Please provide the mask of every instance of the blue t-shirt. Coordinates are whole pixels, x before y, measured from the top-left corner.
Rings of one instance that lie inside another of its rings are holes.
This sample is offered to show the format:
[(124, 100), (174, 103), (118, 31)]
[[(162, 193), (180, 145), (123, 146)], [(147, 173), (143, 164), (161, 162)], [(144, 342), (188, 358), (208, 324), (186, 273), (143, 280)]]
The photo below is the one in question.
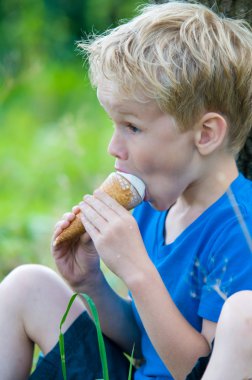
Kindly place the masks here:
[[(203, 318), (217, 323), (225, 298), (240, 290), (252, 290), (252, 253), (249, 239), (252, 234), (252, 182), (246, 179), (240, 174), (230, 187), (230, 191), (222, 196), (181, 233), (173, 243), (166, 245), (164, 233), (167, 211), (155, 211), (146, 201), (134, 210), (134, 215), (137, 221), (148, 253), (159, 273), (175, 304), (186, 319), (197, 331), (201, 331)], [(157, 380), (172, 379), (171, 375), (157, 354), (147, 335), (133, 301), (132, 304), (135, 317), (142, 334), (142, 352), (146, 362), (135, 372), (134, 380), (156, 379)], [(229, 200), (234, 196), (235, 202)], [(245, 238), (249, 231), (250, 237)], [(163, 311), (157, 310), (157, 314)]]

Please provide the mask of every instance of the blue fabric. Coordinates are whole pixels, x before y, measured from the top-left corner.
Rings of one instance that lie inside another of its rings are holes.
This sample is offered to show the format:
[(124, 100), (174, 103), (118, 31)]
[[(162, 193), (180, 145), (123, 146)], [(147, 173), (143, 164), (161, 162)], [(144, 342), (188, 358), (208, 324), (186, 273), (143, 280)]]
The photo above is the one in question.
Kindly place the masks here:
[[(134, 216), (138, 222), (143, 239), (149, 255), (152, 261), (157, 268), (170, 294), (180, 311), (194, 328), (201, 332), (203, 318), (217, 323), (225, 298), (240, 290), (252, 290), (252, 254), (228, 194), (224, 195), (212, 205), (196, 220), (171, 244), (166, 245), (164, 239), (164, 231), (167, 212), (156, 211), (146, 202), (134, 209)], [(145, 331), (133, 301), (133, 310), (142, 334), (142, 350), (146, 363), (137, 370), (134, 379), (139, 380), (153, 379), (160, 380), (173, 379), (158, 356)], [(240, 174), (231, 186), (231, 191), (235, 198), (244, 222), (252, 235), (252, 182), (248, 181)]]
[[(94, 380), (103, 378), (101, 363), (97, 341), (97, 334), (94, 324), (86, 312), (83, 312), (70, 327), (64, 335), (67, 376), (67, 380)], [(36, 368), (29, 378), (29, 380), (63, 380), (60, 356), (59, 343), (45, 356), (40, 357)], [(128, 380), (129, 362), (118, 347), (108, 338), (104, 337), (105, 344), (108, 363), (109, 375), (110, 380)]]

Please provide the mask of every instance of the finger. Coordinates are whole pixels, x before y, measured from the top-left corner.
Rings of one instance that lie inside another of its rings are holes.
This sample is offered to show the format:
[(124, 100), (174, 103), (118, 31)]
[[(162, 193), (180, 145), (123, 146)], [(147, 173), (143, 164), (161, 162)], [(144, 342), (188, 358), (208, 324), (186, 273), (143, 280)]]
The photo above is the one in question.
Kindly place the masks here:
[(58, 221), (55, 225), (54, 229), (54, 233), (53, 236), (56, 237), (66, 228), (68, 227), (75, 218), (76, 216), (76, 214), (72, 212), (68, 212), (63, 215), (62, 220)]
[[(99, 231), (104, 228), (104, 225), (108, 222), (102, 214), (102, 211), (99, 209), (96, 201), (90, 200), (88, 198), (87, 202), (84, 202), (80, 204), (81, 212), (81, 221), (82, 219), (83, 214), (88, 221), (88, 222), (92, 224), (95, 228), (99, 230)], [(94, 197), (89, 197), (92, 198)]]
[(61, 221), (57, 223), (54, 230), (52, 239), (54, 240), (55, 239), (62, 233), (62, 231), (70, 225), (70, 222), (68, 221)]
[(89, 220), (83, 213), (81, 216), (81, 218), (83, 223), (85, 227), (87, 234), (87, 236), (91, 238), (94, 242), (99, 232), (97, 229)]
[(60, 220), (62, 221), (58, 221), (55, 225), (55, 232), (57, 229), (61, 229), (62, 230), (69, 226), (70, 222), (71, 221), (65, 220)]
[(97, 189), (96, 191), (95, 189), (94, 196), (97, 200), (98, 199), (103, 202), (106, 206), (112, 210), (120, 216), (121, 216), (125, 215), (126, 209), (119, 203), (105, 192), (99, 189)]
[(62, 219), (62, 220), (66, 220), (71, 222), (74, 218), (75, 220), (76, 214), (73, 212), (67, 212), (63, 214)]
[(89, 205), (90, 206), (100, 215), (106, 220), (111, 220), (117, 216), (118, 215), (114, 210), (114, 209), (110, 207), (100, 199), (99, 199), (95, 196), (86, 195), (84, 198), (84, 203)]
[(75, 205), (77, 206), (73, 206), (72, 209), (72, 213), (76, 214), (75, 215), (79, 213), (80, 212), (80, 208), (79, 205)]
[(87, 230), (85, 233), (80, 236), (80, 241), (84, 246), (89, 242), (91, 238), (89, 234), (88, 235)]

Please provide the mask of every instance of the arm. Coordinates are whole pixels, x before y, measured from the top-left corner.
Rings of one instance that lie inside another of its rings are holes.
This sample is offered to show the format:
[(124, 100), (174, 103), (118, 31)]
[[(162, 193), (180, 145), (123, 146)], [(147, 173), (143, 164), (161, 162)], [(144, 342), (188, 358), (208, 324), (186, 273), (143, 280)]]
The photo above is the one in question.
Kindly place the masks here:
[(186, 321), (173, 302), (158, 273), (151, 263), (146, 269), (144, 273), (140, 273), (133, 280), (128, 282), (129, 289), (130, 288), (143, 323), (154, 346), (165, 364), (173, 375), (176, 380), (183, 379), (192, 369), (199, 357), (208, 355), (210, 351), (208, 343), (204, 336), (198, 332)]
[(119, 205), (105, 194), (98, 191), (94, 197), (85, 198), (85, 202), (82, 208), (85, 227), (92, 239), (100, 256), (109, 268), (123, 280), (131, 291), (139, 313), (146, 330), (157, 352), (176, 379), (183, 379), (191, 370), (199, 357), (207, 355), (210, 351), (208, 343), (204, 336), (198, 332), (189, 324), (176, 307), (162, 281), (158, 272), (149, 258), (144, 246), (137, 224), (133, 217)]
[[(131, 301), (119, 297), (108, 284), (100, 268), (100, 260), (92, 241), (88, 235), (84, 234), (81, 238), (73, 242), (64, 242), (56, 246), (52, 245), (52, 251), (58, 270), (75, 292), (88, 294), (93, 300), (97, 308), (103, 333), (117, 343), (126, 352), (131, 353), (134, 342), (136, 356), (141, 356), (140, 347), (140, 338), (139, 331), (134, 318), (131, 306)], [(74, 207), (72, 213), (65, 214), (64, 219), (57, 223), (53, 238), (53, 242), (63, 229), (67, 227), (79, 211), (79, 207)]]
[(138, 358), (142, 358), (141, 351), (140, 333), (134, 317), (131, 305), (131, 300), (120, 297), (108, 284), (103, 274), (102, 274), (92, 286), (79, 286), (75, 291), (87, 293), (94, 301), (97, 309), (103, 333), (119, 345), (125, 353), (131, 354), (133, 346), (134, 344), (134, 356)]

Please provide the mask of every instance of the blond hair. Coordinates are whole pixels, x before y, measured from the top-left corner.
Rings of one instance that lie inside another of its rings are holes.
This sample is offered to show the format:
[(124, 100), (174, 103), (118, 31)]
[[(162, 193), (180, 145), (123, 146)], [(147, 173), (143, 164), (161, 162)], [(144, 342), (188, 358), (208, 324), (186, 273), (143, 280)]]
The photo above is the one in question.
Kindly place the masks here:
[(222, 114), (227, 120), (229, 127), (229, 148), (236, 154), (244, 144), (252, 124), (252, 31), (246, 22), (241, 20), (233, 20), (220, 16), (201, 4), (178, 2), (171, 2), (163, 4), (144, 6), (135, 18), (89, 41), (83, 41), (79, 43), (79, 48), (88, 55), (90, 67), (90, 77), (93, 85), (97, 86), (102, 75), (115, 82), (126, 96), (137, 97), (137, 89), (141, 90), (148, 98), (155, 99), (161, 109), (175, 117), (183, 131), (190, 129), (204, 112), (213, 111)]

